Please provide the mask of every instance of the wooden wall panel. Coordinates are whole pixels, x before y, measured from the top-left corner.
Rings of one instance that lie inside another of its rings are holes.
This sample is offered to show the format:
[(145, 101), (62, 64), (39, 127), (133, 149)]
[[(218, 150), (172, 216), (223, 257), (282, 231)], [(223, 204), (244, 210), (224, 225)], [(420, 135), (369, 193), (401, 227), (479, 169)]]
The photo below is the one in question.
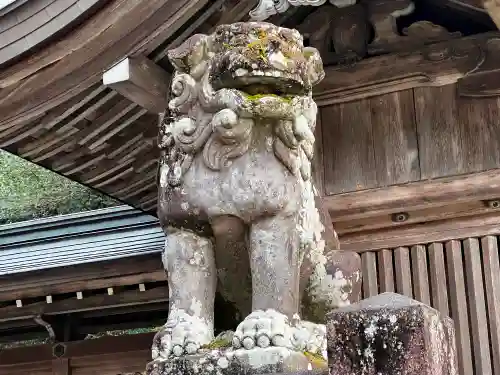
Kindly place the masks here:
[(417, 124), (421, 178), (426, 179), (476, 172), (500, 167), (500, 120), (498, 106), (499, 102), (497, 98), (482, 98), (478, 99), (458, 97), (455, 84), (446, 86), (419, 88), (414, 88), (416, 124)]
[(500, 167), (500, 99), (496, 97), (477, 98), (458, 97), (456, 84), (438, 87), (423, 87), (386, 94), (361, 100), (337, 104), (321, 108), (321, 135), (317, 140), (322, 143), (318, 149), (323, 165), (325, 194), (330, 195), (388, 186), (414, 181), (479, 172)]
[(499, 312), (500, 286), (500, 266), (498, 242), (500, 235), (468, 238), (461, 240), (449, 240), (442, 242), (434, 242), (411, 247), (407, 246), (375, 251), (361, 251), (363, 270), (363, 298), (395, 289), (400, 294), (413, 295), (414, 299), (421, 301), (450, 316), (454, 321), (456, 332), (458, 366), (460, 375), (488, 375), (499, 374), (500, 353), (499, 340), (500, 316)]
[(332, 194), (367, 189), (418, 180), (420, 176), (417, 146), (417, 142), (412, 90), (405, 90), (358, 101), (339, 104), (322, 108), (321, 111), (325, 184), (325, 194)]
[(370, 109), (368, 100), (359, 101), (331, 106), (322, 109), (322, 120), (325, 179), (325, 191), (327, 195), (376, 187), (376, 181), (372, 127), (368, 116)]

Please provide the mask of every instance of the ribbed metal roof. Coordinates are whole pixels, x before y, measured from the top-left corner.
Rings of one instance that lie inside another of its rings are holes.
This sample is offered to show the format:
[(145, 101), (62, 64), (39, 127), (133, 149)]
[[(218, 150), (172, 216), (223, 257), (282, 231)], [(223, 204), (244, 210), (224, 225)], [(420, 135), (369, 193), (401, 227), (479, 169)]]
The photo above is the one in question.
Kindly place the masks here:
[(114, 259), (152, 253), (158, 253), (162, 251), (164, 240), (164, 236), (157, 219), (138, 210), (125, 206), (111, 208), (30, 221), (0, 226), (0, 275), (10, 274)]

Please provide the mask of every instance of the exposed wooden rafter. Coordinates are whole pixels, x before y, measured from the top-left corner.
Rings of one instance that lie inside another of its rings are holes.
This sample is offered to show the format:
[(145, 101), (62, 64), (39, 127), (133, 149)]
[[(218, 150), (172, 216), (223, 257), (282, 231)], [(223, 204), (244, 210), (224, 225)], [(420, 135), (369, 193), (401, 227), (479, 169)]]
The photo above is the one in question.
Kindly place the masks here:
[(152, 61), (143, 56), (126, 57), (103, 74), (103, 84), (116, 91), (134, 103), (139, 105), (153, 113), (162, 113), (167, 106), (167, 99), (169, 88), (170, 77), (168, 73)]

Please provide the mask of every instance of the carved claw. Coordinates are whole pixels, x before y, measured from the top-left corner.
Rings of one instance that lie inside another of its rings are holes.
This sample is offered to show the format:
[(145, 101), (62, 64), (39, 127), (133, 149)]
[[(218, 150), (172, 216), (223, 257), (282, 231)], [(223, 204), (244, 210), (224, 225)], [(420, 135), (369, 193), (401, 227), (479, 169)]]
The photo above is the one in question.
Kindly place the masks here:
[(152, 356), (153, 360), (165, 360), (172, 356), (181, 356), (187, 354), (194, 354), (200, 349), (202, 345), (208, 344), (213, 338), (209, 327), (201, 318), (183, 313), (181, 313), (169, 318), (167, 322), (161, 330), (155, 336), (152, 349)]
[(326, 350), (326, 329), (324, 325), (303, 321), (298, 317), (292, 322), (284, 315), (274, 310), (270, 309), (265, 311), (259, 310), (252, 313), (239, 325), (233, 337), (233, 346), (236, 350), (240, 348), (251, 349), (258, 347), (265, 348), (270, 346), (283, 347), (299, 351), (308, 351), (312, 353), (320, 353), (324, 354)]
[(264, 348), (271, 346), (286, 347), (290, 347), (292, 333), (288, 318), (284, 315), (274, 310), (269, 309), (265, 311), (259, 310), (253, 312), (238, 326), (233, 338), (233, 347), (237, 349), (243, 347), (246, 349), (251, 349), (257, 346)]
[(313, 353), (321, 353), (325, 355), (327, 341), (326, 340), (326, 326), (321, 324), (317, 324), (305, 321), (301, 321), (296, 325), (292, 339), (292, 343), (296, 349)]

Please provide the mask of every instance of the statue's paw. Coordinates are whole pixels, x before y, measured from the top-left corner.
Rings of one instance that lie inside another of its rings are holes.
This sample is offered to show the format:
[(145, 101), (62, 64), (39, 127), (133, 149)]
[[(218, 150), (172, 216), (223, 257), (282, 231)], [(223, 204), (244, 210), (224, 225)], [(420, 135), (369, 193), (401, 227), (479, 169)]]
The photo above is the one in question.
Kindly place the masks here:
[(291, 347), (291, 342), (292, 328), (286, 316), (274, 310), (270, 309), (265, 311), (260, 310), (252, 312), (243, 322), (239, 324), (233, 337), (233, 347), (237, 349), (243, 347), (246, 349), (251, 349), (255, 347), (265, 348), (270, 346), (285, 347)]
[(327, 342), (326, 337), (326, 326), (322, 324), (317, 324), (306, 321), (300, 321), (293, 327), (292, 344), (295, 349), (301, 351), (305, 351), (316, 354), (321, 354), (325, 355)]
[(198, 317), (185, 314), (181, 317), (168, 318), (167, 322), (155, 336), (152, 351), (153, 360), (165, 360), (173, 355), (177, 357), (188, 354), (194, 354), (204, 345), (208, 344), (213, 338), (213, 333), (211, 329), (203, 320)]

